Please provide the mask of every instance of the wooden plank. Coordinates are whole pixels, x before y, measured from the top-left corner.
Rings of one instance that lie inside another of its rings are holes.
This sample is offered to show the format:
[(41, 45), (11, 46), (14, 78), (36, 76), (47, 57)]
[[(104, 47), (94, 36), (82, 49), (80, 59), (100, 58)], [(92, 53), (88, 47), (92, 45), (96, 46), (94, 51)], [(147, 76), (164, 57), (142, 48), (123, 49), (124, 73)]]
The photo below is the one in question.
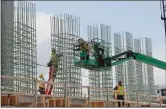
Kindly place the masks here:
[(34, 104), (30, 102), (25, 102), (21, 103), (21, 101), (18, 105), (18, 107), (28, 107), (32, 105)]
[(18, 97), (14, 95), (10, 95), (9, 98), (9, 105), (14, 106), (18, 106)]
[(91, 102), (91, 106), (93, 107), (97, 107), (97, 102)]
[(84, 107), (84, 105), (70, 105), (70, 107)]
[[(53, 99), (54, 103), (53, 104), (51, 100), (51, 106), (54, 104), (54, 107), (65, 107), (65, 99), (63, 98), (55, 98), (57, 99)], [(69, 105), (69, 99), (67, 99), (67, 108)], [(49, 103), (49, 105), (50, 105), (50, 104)]]
[(65, 103), (64, 99), (56, 99), (55, 101), (56, 107), (65, 107)]
[(7, 106), (8, 104), (8, 96), (1, 96), (1, 106)]
[(45, 103), (37, 103), (37, 107), (45, 107)]
[(16, 95), (11, 95), (7, 96), (7, 95), (4, 96), (5, 95), (1, 96), (1, 105), (3, 106), (7, 106), (8, 105), (8, 101), (9, 101), (9, 105), (12, 106), (27, 107), (31, 105), (32, 105), (33, 102), (34, 104), (34, 100), (29, 101), (31, 100), (28, 101), (27, 98), (27, 96), (20, 95), (22, 96)]
[(52, 99), (48, 99), (48, 107), (55, 107), (54, 104), (55, 104), (54, 101), (56, 100)]
[(91, 101), (91, 106), (94, 107), (104, 107), (105, 105), (104, 101)]
[(104, 107), (104, 102), (102, 101), (103, 102), (98, 102), (98, 107)]

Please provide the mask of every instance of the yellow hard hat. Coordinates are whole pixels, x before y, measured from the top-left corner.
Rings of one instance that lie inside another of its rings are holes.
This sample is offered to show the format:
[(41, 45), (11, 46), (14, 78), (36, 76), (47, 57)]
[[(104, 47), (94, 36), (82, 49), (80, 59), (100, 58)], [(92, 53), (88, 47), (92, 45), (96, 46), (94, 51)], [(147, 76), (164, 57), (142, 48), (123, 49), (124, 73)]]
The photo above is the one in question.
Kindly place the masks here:
[(43, 74), (41, 74), (38, 76), (42, 78), (43, 76)]

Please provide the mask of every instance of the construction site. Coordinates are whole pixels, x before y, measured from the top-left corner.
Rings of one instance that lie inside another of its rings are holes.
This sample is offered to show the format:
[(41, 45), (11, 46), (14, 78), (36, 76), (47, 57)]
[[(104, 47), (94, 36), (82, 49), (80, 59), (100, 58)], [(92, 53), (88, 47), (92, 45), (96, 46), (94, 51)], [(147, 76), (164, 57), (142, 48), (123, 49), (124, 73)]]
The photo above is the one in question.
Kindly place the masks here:
[[(100, 23), (87, 25), (87, 41), (81, 36), (80, 21), (81, 23), (80, 17), (67, 14), (63, 14), (50, 16), (50, 34), (51, 40), (50, 44), (51, 48), (50, 51), (51, 55), (45, 64), (46, 65), (39, 65), (37, 58), (37, 49), (36, 16), (36, 7), (35, 3), (24, 1), (2, 1), (1, 4), (1, 107), (81, 107), (121, 107), (141, 107), (166, 107), (166, 88), (159, 90), (162, 93), (159, 95), (155, 95), (154, 84), (154, 75), (153, 66), (166, 71), (166, 62), (157, 59), (153, 57), (153, 50), (151, 37), (135, 38), (132, 33), (126, 31), (122, 33), (118, 32), (112, 32), (112, 26)], [(44, 79), (43, 74), (38, 74), (37, 68), (40, 66), (46, 67), (50, 70), (47, 74), (48, 80)], [(82, 69), (86, 69), (88, 72), (89, 85), (83, 85), (82, 74)], [(166, 17), (165, 15), (166, 11), (165, 7), (166, 3), (164, 0), (161, 3), (163, 7), (163, 11), (161, 19), (164, 21), (164, 26), (166, 26)], [(115, 83), (119, 86), (115, 90)], [(123, 83), (123, 87), (119, 84)], [(123, 96), (122, 100), (119, 96)], [(113, 74), (114, 71), (115, 77)]]

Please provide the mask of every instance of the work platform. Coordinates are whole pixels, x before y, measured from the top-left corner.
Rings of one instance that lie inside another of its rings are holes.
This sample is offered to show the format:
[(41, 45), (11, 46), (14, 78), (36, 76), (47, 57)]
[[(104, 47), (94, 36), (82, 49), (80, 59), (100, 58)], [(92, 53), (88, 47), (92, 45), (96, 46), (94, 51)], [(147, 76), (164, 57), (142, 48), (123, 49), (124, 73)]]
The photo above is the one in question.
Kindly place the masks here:
[(106, 70), (110, 70), (112, 68), (110, 67), (99, 67), (98, 62), (94, 60), (90, 59), (92, 60), (81, 60), (81, 61), (77, 59), (75, 59), (75, 63), (74, 61), (75, 66), (87, 69), (91, 70), (100, 71), (104, 70), (102, 71)]
[[(166, 63), (157, 59), (153, 58), (149, 56), (134, 52), (133, 53), (130, 49), (129, 51), (126, 51), (114, 56), (110, 57), (104, 57), (102, 60), (103, 64), (101, 65), (99, 65), (100, 62), (96, 59), (97, 60), (91, 59), (87, 60), (83, 60), (75, 59), (74, 64), (74, 65), (78, 67), (83, 68), (90, 70), (100, 70), (98, 71), (104, 70), (108, 70), (112, 68), (112, 66), (118, 65), (123, 63), (124, 62), (132, 59), (136, 60), (140, 62), (146, 63), (146, 64), (154, 66), (160, 68), (164, 70), (166, 70)], [(85, 57), (85, 53), (80, 52), (80, 57)], [(123, 57), (123, 58), (120, 57), (124, 56)]]

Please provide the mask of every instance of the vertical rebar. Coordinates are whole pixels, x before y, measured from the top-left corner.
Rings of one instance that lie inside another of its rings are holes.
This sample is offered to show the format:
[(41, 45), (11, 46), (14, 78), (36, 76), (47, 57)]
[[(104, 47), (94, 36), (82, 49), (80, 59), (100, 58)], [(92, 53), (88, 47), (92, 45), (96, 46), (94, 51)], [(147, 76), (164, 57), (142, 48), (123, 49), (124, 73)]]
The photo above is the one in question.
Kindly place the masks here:
[(152, 95), (148, 94), (149, 100), (149, 105), (151, 105), (151, 96)]
[(35, 97), (35, 105), (37, 108), (38, 96), (37, 83), (37, 79), (34, 79), (35, 89), (35, 95), (34, 93)]
[[(2, 9), (1, 18), (2, 22), (1, 20), (1, 43), (2, 41), (1, 46), (1, 69), (2, 67), (1, 73), (2, 75), (13, 76), (14, 76), (14, 67), (13, 69), (14, 63), (14, 40), (13, 36), (14, 34), (13, 30), (14, 24), (14, 1), (2, 1), (1, 8)], [(2, 90), (9, 91), (14, 91), (15, 85), (14, 87), (15, 81), (11, 80), (8, 80), (2, 79)]]
[(139, 107), (139, 94), (138, 91), (136, 97), (137, 95), (137, 107)]
[(89, 86), (87, 87), (88, 91), (88, 106), (91, 107), (90, 102), (90, 96), (91, 98), (90, 91), (90, 87)]
[[(11, 59), (10, 58), (13, 67), (9, 67), (12, 68), (14, 70), (12, 74), (14, 75), (12, 76), (21, 77), (19, 78), (25, 77), (31, 79), (33, 78), (33, 74), (34, 76), (37, 72), (31, 70), (36, 68), (32, 65), (38, 64), (32, 59), (36, 58), (31, 51), (35, 51), (35, 44), (32, 42), (36, 40), (30, 41), (28, 40), (31, 39), (31, 36), (36, 37), (36, 35), (32, 35), (35, 30), (36, 32), (35, 28), (30, 25), (29, 24), (29, 18), (28, 20), (29, 14), (29, 13), (32, 13), (27, 11), (30, 10), (27, 8), (32, 8), (28, 5), (30, 4), (29, 2), (27, 6), (27, 2), (23, 1), (19, 1), (18, 0), (17, 5), (13, 10), (14, 11), (15, 9), (14, 17), (8, 17), (13, 19), (10, 21), (14, 21), (11, 28), (8, 28), (8, 31), (13, 33), (11, 40), (13, 40), (13, 44), (11, 45), (10, 46), (14, 49), (8, 54), (10, 54), (15, 58)], [(12, 83), (15, 84), (9, 87), (14, 87), (14, 90), (18, 92), (22, 91), (26, 93), (33, 93), (34, 88), (31, 87), (34, 86), (34, 85), (32, 81), (26, 82), (16, 80)], [(31, 45), (34, 45), (32, 49), (31, 50)], [(9, 14), (12, 15), (12, 13)], [(32, 32), (29, 31), (32, 30)], [(32, 17), (31, 20), (33, 19)]]
[[(89, 42), (93, 39), (95, 38), (96, 40), (95, 41), (99, 43), (106, 48), (104, 48), (105, 53), (104, 51), (104, 56), (109, 56), (107, 55), (111, 56), (111, 40), (110, 36), (111, 38), (111, 30), (110, 26), (104, 25), (105, 24), (100, 24), (100, 26), (96, 25), (88, 25), (87, 28), (88, 32), (87, 30), (88, 40)], [(89, 71), (89, 82), (90, 86), (104, 88), (113, 87), (113, 81), (112, 74), (111, 72), (113, 71), (109, 70), (111, 71)], [(91, 96), (98, 98), (100, 98), (104, 97), (105, 100), (107, 96), (106, 92), (102, 92), (99, 90), (97, 90), (91, 89), (91, 94), (92, 92)], [(90, 57), (91, 59), (94, 52), (93, 49), (90, 53)], [(105, 43), (102, 42), (105, 41)]]
[(109, 89), (107, 87), (106, 91), (107, 95), (107, 108), (109, 105)]
[(69, 83), (65, 83), (64, 86), (64, 92), (65, 90), (64, 95), (65, 103), (65, 107), (69, 106), (68, 105), (67, 96), (68, 84)]
[[(78, 35), (80, 34), (79, 29), (79, 18), (67, 14), (63, 14), (63, 15), (56, 16), (52, 16), (50, 21), (51, 23), (51, 47), (55, 48), (57, 54), (61, 54), (62, 53), (63, 55), (60, 60), (58, 67), (59, 71), (58, 69), (57, 75), (56, 82), (63, 82), (75, 84), (82, 84), (81, 79), (81, 69), (73, 65), (76, 56), (74, 55), (78, 55), (79, 51), (75, 51), (75, 53), (74, 54), (73, 48), (73, 44), (75, 44), (80, 36)], [(69, 87), (68, 90), (69, 95), (74, 96), (78, 96), (78, 95), (82, 96), (81, 88), (75, 87)], [(60, 95), (64, 94), (63, 90), (64, 90), (61, 86), (57, 85), (56, 89), (55, 89), (57, 93), (55, 94)]]

